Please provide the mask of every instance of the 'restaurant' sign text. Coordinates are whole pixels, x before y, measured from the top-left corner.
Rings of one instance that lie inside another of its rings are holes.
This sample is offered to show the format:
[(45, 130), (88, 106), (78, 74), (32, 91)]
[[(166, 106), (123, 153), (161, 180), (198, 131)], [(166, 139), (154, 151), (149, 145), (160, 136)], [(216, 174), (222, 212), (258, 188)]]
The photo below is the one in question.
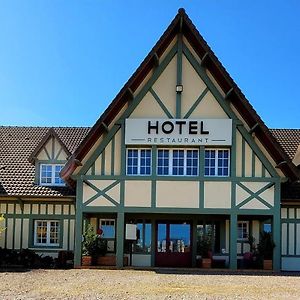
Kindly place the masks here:
[(232, 120), (228, 119), (203, 119), (199, 120), (181, 119), (126, 119), (125, 128), (125, 143), (129, 145), (190, 145), (231, 145), (232, 139)]

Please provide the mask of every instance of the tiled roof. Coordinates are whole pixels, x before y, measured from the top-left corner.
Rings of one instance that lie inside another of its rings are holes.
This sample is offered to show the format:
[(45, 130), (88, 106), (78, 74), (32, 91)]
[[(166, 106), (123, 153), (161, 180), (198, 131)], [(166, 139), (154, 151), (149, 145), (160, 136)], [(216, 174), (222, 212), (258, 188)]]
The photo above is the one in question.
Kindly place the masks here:
[(292, 161), (294, 157), (298, 147), (300, 144), (300, 129), (270, 129), (271, 132), (276, 139), (288, 155), (289, 156)]
[[(34, 184), (35, 174), (35, 166), (28, 161), (30, 155), (50, 129), (50, 127), (22, 127), (0, 126), (0, 196), (32, 196), (57, 197), (74, 195), (74, 191), (67, 187), (53, 187), (39, 186)], [(72, 154), (87, 134), (90, 128), (74, 127), (52, 127), (71, 154)]]

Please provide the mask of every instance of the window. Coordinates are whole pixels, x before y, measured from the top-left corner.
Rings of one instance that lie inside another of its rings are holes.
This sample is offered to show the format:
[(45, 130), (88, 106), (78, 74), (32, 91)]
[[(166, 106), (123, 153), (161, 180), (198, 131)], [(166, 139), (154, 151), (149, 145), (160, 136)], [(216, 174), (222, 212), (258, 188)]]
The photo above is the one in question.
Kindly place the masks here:
[(181, 176), (185, 175), (190, 176), (198, 176), (198, 167), (199, 153), (198, 149), (158, 149), (157, 158), (157, 175), (172, 175)]
[(115, 250), (115, 219), (100, 219), (99, 222), (99, 228), (100, 228), (102, 232), (101, 237), (107, 240), (107, 251), (110, 252), (114, 252)]
[(151, 173), (151, 149), (127, 149), (127, 175), (150, 175)]
[(230, 150), (228, 149), (206, 149), (205, 152), (205, 176), (229, 176), (229, 170)]
[(241, 239), (243, 240), (248, 239), (249, 235), (249, 222), (247, 221), (238, 221), (238, 229), (237, 227), (238, 233), (237, 238), (241, 240)]
[(59, 221), (53, 220), (35, 220), (34, 223), (34, 245), (37, 246), (59, 246), (59, 240), (60, 230)]
[(51, 186), (58, 185), (64, 185), (64, 181), (61, 178), (59, 174), (62, 169), (64, 165), (56, 164), (41, 164), (40, 167), (40, 184), (43, 185), (53, 185)]
[(113, 219), (100, 219), (100, 227), (102, 230), (102, 238), (115, 238), (115, 220)]

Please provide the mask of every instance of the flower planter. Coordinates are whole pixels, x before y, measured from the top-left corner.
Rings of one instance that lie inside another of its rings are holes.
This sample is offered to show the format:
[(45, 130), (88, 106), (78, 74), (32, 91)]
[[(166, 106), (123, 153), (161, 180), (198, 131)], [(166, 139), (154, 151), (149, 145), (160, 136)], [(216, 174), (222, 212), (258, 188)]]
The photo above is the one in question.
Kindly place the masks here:
[(265, 260), (264, 258), (263, 265), (263, 269), (266, 270), (272, 270), (273, 268), (273, 261), (271, 260)]
[(212, 263), (212, 259), (210, 258), (202, 258), (202, 268), (208, 269), (211, 268)]
[[(98, 256), (97, 259), (96, 264), (102, 266), (116, 266), (116, 256)], [(128, 266), (128, 257), (125, 257), (124, 255), (124, 266)]]
[(82, 266), (91, 266), (92, 264), (92, 257), (90, 256), (82, 256)]

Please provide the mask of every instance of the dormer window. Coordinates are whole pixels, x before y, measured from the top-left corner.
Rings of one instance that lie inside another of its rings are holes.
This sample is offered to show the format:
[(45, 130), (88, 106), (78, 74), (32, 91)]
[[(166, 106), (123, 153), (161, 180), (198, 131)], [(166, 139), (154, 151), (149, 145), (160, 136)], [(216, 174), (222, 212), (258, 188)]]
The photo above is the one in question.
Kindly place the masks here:
[(64, 165), (60, 164), (41, 164), (40, 167), (40, 183), (41, 185), (50, 186), (60, 186), (64, 185), (64, 181), (61, 178), (59, 174)]

